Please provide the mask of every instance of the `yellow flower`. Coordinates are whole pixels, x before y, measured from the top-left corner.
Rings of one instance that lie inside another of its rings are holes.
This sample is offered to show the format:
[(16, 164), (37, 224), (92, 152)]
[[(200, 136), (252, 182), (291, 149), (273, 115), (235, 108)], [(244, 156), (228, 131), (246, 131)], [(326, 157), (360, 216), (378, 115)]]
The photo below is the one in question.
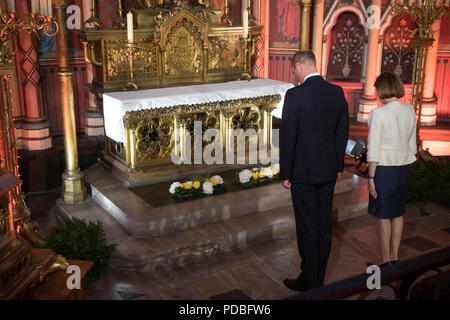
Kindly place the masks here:
[(253, 179), (257, 180), (258, 178), (258, 173), (254, 172), (252, 174)]
[(200, 182), (198, 181), (194, 181), (193, 183), (193, 187), (196, 189), (198, 189), (200, 186)]
[(261, 178), (265, 177), (265, 175), (261, 170), (258, 174), (260, 178)]
[(272, 170), (273, 175), (277, 175), (279, 172), (277, 169), (273, 168), (271, 168)]
[(219, 182), (219, 181), (213, 178), (211, 178), (210, 181), (213, 185), (217, 185)]
[(183, 188), (186, 189), (191, 189), (192, 187), (189, 183), (185, 182), (184, 184), (183, 182)]

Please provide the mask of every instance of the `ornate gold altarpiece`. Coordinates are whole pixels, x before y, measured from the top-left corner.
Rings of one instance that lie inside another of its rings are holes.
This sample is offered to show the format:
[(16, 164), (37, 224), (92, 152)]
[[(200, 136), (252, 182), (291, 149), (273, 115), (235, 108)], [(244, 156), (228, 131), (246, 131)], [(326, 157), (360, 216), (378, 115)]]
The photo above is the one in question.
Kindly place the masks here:
[[(132, 10), (136, 26), (133, 43), (127, 40), (127, 32), (122, 13), (120, 13), (122, 24), (116, 29), (100, 29), (96, 27), (79, 31), (78, 35), (84, 47), (85, 60), (93, 65), (93, 81), (87, 86), (95, 95), (102, 98), (104, 94), (125, 90), (147, 89), (207, 83), (215, 83), (251, 79), (251, 58), (254, 51), (255, 42), (261, 34), (263, 26), (249, 25), (247, 36), (243, 26), (233, 26), (227, 18), (225, 26), (221, 24), (220, 10), (210, 10), (208, 2), (203, 3), (173, 0), (152, 4), (148, 1), (141, 1), (142, 8)], [(270, 144), (271, 130), (271, 112), (282, 98), (279, 94), (226, 101), (211, 101), (201, 104), (182, 104), (170, 107), (126, 112), (123, 118), (126, 140), (121, 142), (106, 137), (106, 152), (110, 161), (120, 174), (130, 181), (150, 178), (176, 172), (179, 168), (171, 163), (171, 151), (174, 146), (171, 136), (175, 134), (177, 139), (181, 139), (180, 133), (187, 129), (192, 131), (193, 120), (203, 121), (203, 128), (219, 128), (225, 140), (229, 130), (235, 128), (265, 130), (265, 142)], [(160, 169), (151, 171), (146, 169), (164, 163), (169, 165), (168, 170)], [(256, 19), (248, 19), (253, 23)]]

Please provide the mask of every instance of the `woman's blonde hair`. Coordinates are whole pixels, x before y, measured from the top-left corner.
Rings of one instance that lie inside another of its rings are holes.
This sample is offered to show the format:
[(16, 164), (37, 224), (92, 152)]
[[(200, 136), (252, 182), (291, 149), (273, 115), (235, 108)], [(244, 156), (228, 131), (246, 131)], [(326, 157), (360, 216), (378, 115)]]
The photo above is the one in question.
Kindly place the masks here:
[(398, 75), (390, 72), (384, 72), (379, 75), (374, 84), (377, 90), (377, 94), (380, 100), (388, 99), (393, 97), (400, 98), (404, 96), (404, 86), (403, 82)]

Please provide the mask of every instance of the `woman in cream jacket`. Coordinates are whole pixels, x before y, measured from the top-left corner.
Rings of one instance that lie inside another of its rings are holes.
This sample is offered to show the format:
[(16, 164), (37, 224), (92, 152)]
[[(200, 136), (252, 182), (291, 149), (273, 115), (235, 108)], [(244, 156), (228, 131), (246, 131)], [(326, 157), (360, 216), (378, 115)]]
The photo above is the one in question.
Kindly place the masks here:
[(383, 106), (375, 108), (370, 114), (369, 119), (368, 151), (367, 158), (369, 165), (369, 213), (378, 219), (378, 228), (380, 240), (381, 256), (381, 266), (389, 265), (398, 262), (398, 254), (403, 228), (403, 217), (409, 185), (411, 165), (416, 159), (417, 146), (416, 141), (416, 124), (417, 120), (414, 108), (410, 105), (397, 100), (404, 96), (404, 87), (400, 78), (394, 74), (386, 72), (380, 75), (375, 82), (378, 97)]

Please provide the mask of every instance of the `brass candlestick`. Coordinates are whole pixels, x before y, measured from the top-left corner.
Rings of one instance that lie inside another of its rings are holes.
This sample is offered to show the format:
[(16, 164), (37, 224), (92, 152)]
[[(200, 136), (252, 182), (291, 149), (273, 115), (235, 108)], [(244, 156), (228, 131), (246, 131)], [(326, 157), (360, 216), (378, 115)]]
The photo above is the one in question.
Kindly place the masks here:
[(251, 42), (251, 39), (247, 38), (249, 37), (245, 38), (241, 36), (240, 41), (241, 39), (241, 43), (243, 50), (243, 67), (244, 71), (241, 75), (241, 79), (251, 80), (252, 76), (249, 70), (251, 62), (250, 64), (249, 51), (250, 53), (248, 46), (250, 40)]
[(249, 25), (252, 26), (257, 25), (257, 18), (252, 14), (251, 1), (252, 0), (248, 0), (247, 3), (248, 7), (247, 8)]
[(92, 25), (91, 29), (97, 29), (100, 27), (101, 23), (101, 21), (97, 18), (95, 6), (95, 0), (92, 0), (91, 3), (91, 7), (90, 12), (91, 10), (91, 15), (85, 22), (85, 27), (90, 24), (91, 25)]
[(122, 29), (126, 27), (127, 21), (125, 17), (123, 15), (123, 0), (118, 0), (118, 7), (119, 5), (118, 11), (119, 15), (115, 22), (114, 23), (113, 27), (116, 29)]
[(434, 0), (426, 0), (422, 1), (403, 1), (397, 2), (393, 1), (391, 11), (392, 15), (406, 14), (410, 15), (417, 25), (417, 28), (413, 31), (414, 37), (412, 41), (415, 51), (412, 80), (412, 90), (410, 103), (414, 108), (418, 117), (416, 136), (419, 153), (422, 149), (422, 142), (420, 138), (420, 130), (422, 110), (425, 72), (425, 66), (429, 48), (434, 44), (432, 25), (436, 22), (444, 15), (450, 14), (450, 8), (448, 4), (441, 3)]
[(135, 80), (134, 73), (134, 65), (136, 57), (135, 56), (136, 54), (139, 50), (139, 45), (134, 42), (127, 42), (128, 53), (129, 59), (130, 70), (129, 74), (129, 78), (124, 89), (125, 90), (133, 89), (134, 90), (138, 90), (138, 86)]
[(227, 24), (230, 28), (232, 25), (232, 19), (230, 15), (229, 14), (229, 7), (228, 0), (224, 0), (224, 14), (221, 18), (221, 20), (222, 22)]

